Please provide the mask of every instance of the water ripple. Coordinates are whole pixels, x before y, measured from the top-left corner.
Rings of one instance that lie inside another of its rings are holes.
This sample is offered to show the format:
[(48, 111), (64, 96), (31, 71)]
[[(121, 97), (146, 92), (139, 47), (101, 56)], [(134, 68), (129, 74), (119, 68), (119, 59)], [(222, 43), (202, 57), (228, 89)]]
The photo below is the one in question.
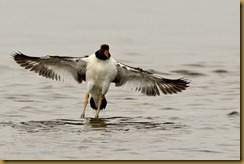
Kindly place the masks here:
[(51, 131), (55, 131), (59, 130), (66, 131), (81, 131), (82, 128), (86, 130), (97, 130), (116, 131), (121, 130), (125, 131), (134, 130), (170, 130), (181, 129), (188, 126), (179, 123), (171, 122), (159, 122), (154, 119), (158, 119), (156, 118), (150, 118), (152, 117), (145, 118), (139, 117), (135, 118), (125, 117), (111, 117), (109, 118), (102, 118), (96, 119), (92, 118), (78, 119), (61, 119), (37, 121), (27, 121), (18, 123), (12, 122), (0, 122), (0, 125), (5, 126), (10, 126), (19, 130), (23, 130), (28, 132)]

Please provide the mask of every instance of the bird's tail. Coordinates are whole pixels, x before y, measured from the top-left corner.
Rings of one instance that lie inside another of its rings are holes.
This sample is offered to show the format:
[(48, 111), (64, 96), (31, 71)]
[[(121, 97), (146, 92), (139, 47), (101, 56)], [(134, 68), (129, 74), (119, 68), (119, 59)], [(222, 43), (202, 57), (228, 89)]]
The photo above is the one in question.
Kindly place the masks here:
[[(90, 106), (95, 110), (97, 110), (97, 107), (93, 98), (94, 97), (91, 97), (90, 102)], [(105, 109), (107, 104), (107, 101), (105, 97), (104, 97), (102, 101), (102, 103), (100, 109), (101, 110)]]

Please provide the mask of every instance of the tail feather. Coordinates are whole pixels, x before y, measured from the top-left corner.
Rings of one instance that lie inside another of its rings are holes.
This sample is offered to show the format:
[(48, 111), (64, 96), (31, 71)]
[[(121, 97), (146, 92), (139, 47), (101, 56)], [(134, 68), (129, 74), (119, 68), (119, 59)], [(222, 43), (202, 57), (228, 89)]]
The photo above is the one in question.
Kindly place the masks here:
[[(95, 110), (97, 110), (97, 107), (94, 101), (93, 97), (91, 97), (90, 102), (90, 106)], [(100, 109), (101, 110), (102, 110), (106, 108), (107, 102), (106, 98), (104, 97), (103, 101), (102, 99), (102, 103)]]

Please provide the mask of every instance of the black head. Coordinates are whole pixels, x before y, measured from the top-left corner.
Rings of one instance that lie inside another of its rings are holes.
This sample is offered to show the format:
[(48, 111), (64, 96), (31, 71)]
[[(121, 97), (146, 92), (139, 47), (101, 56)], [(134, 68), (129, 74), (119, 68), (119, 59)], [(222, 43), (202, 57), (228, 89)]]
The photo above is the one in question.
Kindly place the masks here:
[(109, 45), (105, 44), (104, 45), (103, 43), (98, 51), (97, 50), (95, 54), (97, 58), (101, 60), (105, 60), (109, 59), (111, 55), (110, 56), (109, 49)]

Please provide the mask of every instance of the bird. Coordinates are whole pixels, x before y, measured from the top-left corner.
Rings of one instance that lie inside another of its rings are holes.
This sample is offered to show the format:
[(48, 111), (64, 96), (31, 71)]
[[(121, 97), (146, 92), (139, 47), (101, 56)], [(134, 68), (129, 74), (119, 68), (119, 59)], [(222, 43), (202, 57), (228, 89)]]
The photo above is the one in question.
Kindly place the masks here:
[(81, 118), (85, 118), (85, 113), (89, 99), (90, 97), (90, 105), (96, 112), (94, 118), (99, 118), (99, 112), (107, 107), (107, 101), (105, 96), (109, 89), (111, 83), (114, 83), (116, 87), (127, 85), (131, 86), (131, 89), (138, 91), (147, 96), (159, 96), (162, 94), (175, 94), (183, 91), (188, 87), (190, 82), (186, 78), (170, 79), (161, 77), (150, 71), (145, 70), (139, 67), (130, 66), (116, 61), (111, 55), (110, 53), (108, 44), (102, 44), (96, 52), (88, 56), (81, 57), (59, 56), (52, 56), (48, 55), (39, 57), (28, 56), (20, 52), (14, 52), (12, 56), (16, 63), (28, 70), (32, 71), (44, 77), (59, 81), (65, 81), (67, 78), (63, 75), (68, 75), (68, 79), (72, 79), (79, 83), (86, 82), (86, 93), (84, 103), (83, 110), (80, 116)]

